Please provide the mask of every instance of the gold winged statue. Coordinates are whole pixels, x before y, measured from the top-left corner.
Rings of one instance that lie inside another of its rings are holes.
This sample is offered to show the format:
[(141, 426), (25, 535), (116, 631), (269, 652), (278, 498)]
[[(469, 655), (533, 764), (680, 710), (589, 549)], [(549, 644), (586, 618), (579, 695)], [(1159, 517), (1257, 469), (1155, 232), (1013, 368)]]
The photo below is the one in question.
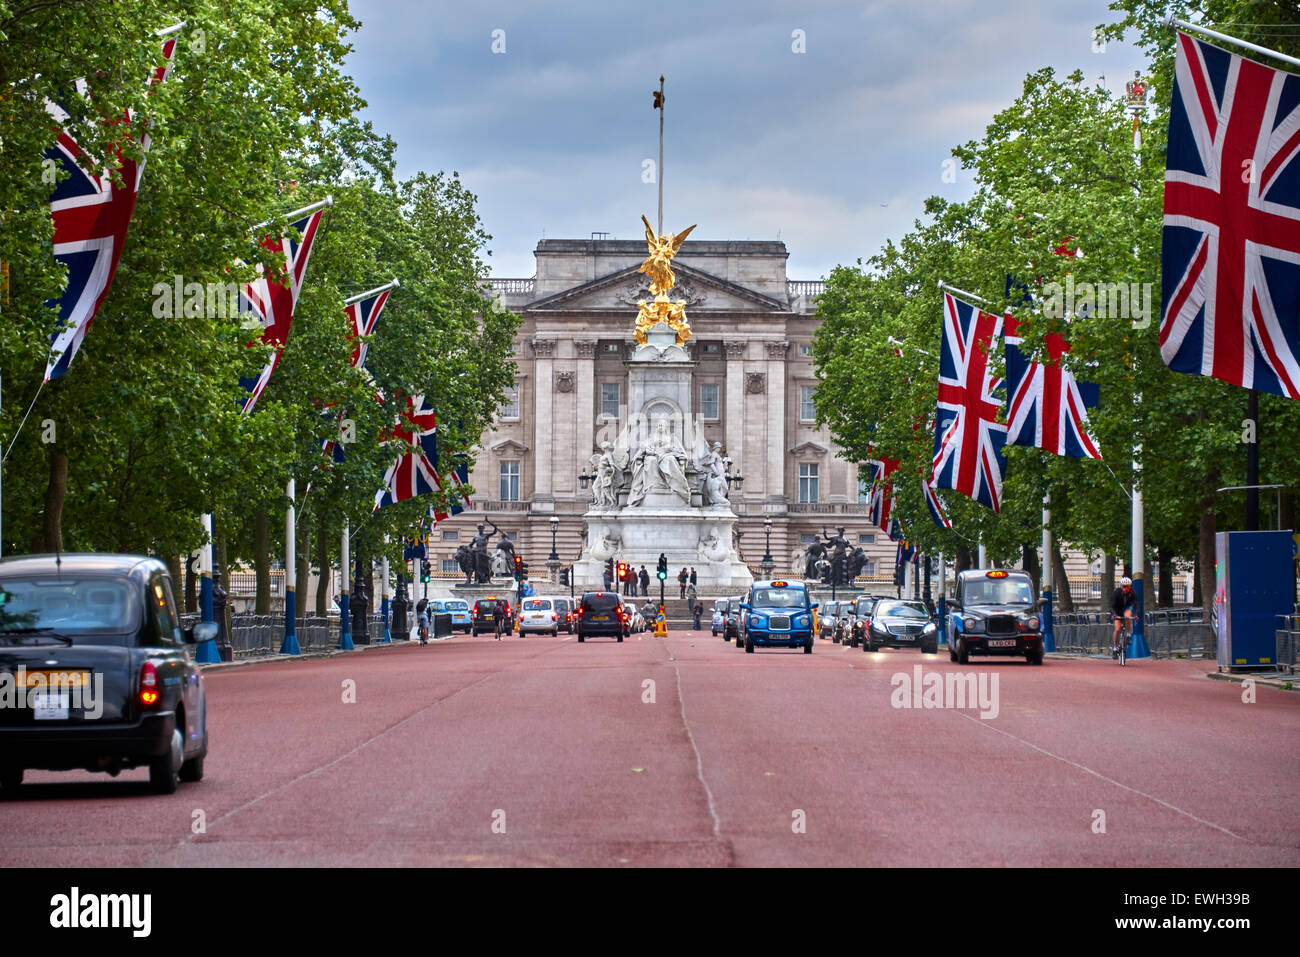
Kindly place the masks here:
[(676, 345), (683, 345), (692, 335), (685, 313), (685, 300), (670, 301), (666, 293), (676, 284), (671, 262), (686, 238), (697, 226), (692, 226), (677, 234), (656, 235), (648, 220), (643, 215), (649, 254), (637, 272), (647, 274), (651, 281), (649, 289), (655, 300), (639, 302), (635, 336), (637, 343), (645, 346), (648, 332), (660, 322), (667, 324), (676, 334)]

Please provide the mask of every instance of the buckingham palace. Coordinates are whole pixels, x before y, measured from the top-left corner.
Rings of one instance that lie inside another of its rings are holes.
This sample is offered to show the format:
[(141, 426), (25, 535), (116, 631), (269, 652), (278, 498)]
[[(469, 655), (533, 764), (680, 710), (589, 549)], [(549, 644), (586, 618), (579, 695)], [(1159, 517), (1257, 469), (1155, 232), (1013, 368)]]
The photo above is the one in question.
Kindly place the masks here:
[[(691, 387), (696, 422), (706, 442), (720, 441), (731, 464), (730, 502), (738, 517), (740, 558), (756, 572), (766, 550), (766, 518), (771, 518), (771, 553), (778, 572), (789, 573), (792, 552), (844, 526), (848, 541), (862, 546), (869, 559), (862, 574), (893, 575), (895, 545), (869, 523), (856, 465), (843, 459), (826, 429), (816, 427), (813, 398), (817, 381), (811, 356), (815, 303), (824, 283), (787, 278), (787, 249), (781, 241), (686, 241), (672, 263), (678, 277), (672, 298), (686, 301), (693, 335), (685, 345), (693, 362)], [(459, 572), (453, 555), (486, 517), (513, 539), (533, 578), (545, 577), (554, 526), (559, 560), (567, 566), (578, 557), (591, 492), (582, 480), (594, 453), (626, 423), (629, 388), (627, 362), (633, 352), (637, 302), (648, 297), (649, 277), (637, 272), (646, 254), (645, 241), (598, 238), (587, 240), (543, 239), (535, 249), (535, 278), (487, 280), (501, 303), (524, 318), (513, 347), (519, 373), (493, 429), (483, 436), (470, 481), (476, 491), (466, 512), (437, 523), (429, 553), (447, 578)]]

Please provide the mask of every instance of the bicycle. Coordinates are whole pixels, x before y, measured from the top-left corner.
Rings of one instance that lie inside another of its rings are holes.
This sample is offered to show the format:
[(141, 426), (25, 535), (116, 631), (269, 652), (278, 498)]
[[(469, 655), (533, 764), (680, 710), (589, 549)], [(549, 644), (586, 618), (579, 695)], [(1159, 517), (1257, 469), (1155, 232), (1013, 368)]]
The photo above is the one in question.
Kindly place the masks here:
[(1132, 617), (1124, 616), (1121, 620), (1120, 637), (1120, 641), (1117, 646), (1113, 646), (1112, 653), (1112, 657), (1119, 662), (1120, 666), (1125, 666), (1126, 662), (1127, 649), (1131, 635), (1132, 623)]

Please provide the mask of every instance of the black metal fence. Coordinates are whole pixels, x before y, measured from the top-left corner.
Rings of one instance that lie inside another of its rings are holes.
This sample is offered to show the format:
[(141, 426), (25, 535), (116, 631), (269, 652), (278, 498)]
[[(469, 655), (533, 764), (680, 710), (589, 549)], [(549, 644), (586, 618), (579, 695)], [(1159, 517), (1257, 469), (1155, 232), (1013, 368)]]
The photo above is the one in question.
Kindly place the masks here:
[[(1216, 635), (1213, 623), (1205, 619), (1201, 607), (1148, 611), (1144, 617), (1146, 640), (1153, 657), (1199, 657), (1214, 658), (1217, 652)], [(1109, 612), (1054, 613), (1053, 626), (1057, 652), (1106, 655), (1110, 653), (1114, 632)]]
[[(278, 654), (284, 638), (285, 620), (283, 615), (236, 614), (231, 616), (231, 631), (230, 642), (234, 659)], [(300, 647), (303, 653), (319, 652), (338, 649), (340, 640), (340, 619), (336, 616), (307, 616), (296, 619), (295, 632)], [(367, 615), (367, 636), (371, 642), (382, 640), (384, 631), (384, 617), (380, 614)], [(405, 640), (406, 635), (394, 635), (394, 640)], [(353, 633), (353, 642), (359, 637)]]

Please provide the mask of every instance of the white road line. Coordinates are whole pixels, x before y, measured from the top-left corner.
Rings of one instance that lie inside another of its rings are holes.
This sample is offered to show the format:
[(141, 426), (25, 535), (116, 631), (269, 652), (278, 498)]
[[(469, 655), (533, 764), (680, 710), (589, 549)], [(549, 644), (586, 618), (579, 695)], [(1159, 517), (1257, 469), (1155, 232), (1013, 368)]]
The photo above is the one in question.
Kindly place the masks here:
[(1147, 793), (1110, 778), (1088, 767), (1049, 751), (1018, 736), (992, 726), (988, 721), (957, 711), (960, 716), (974, 722), (979, 726), (1010, 738), (1049, 757), (1053, 758), (1096, 777), (1101, 780), (1149, 800), (1201, 824), (1215, 829), (1229, 836), (1251, 844), (1248, 839), (1212, 822), (1200, 818), (1178, 807)]
[(669, 656), (676, 675), (678, 696), (682, 720), (696, 758), (697, 770), (697, 776), (706, 794), (709, 811), (713, 821), (713, 830), (714, 838), (721, 843), (720, 820), (717, 812), (713, 794), (704, 776), (701, 753), (697, 745), (687, 718), (681, 682), (681, 674), (675, 658)]

